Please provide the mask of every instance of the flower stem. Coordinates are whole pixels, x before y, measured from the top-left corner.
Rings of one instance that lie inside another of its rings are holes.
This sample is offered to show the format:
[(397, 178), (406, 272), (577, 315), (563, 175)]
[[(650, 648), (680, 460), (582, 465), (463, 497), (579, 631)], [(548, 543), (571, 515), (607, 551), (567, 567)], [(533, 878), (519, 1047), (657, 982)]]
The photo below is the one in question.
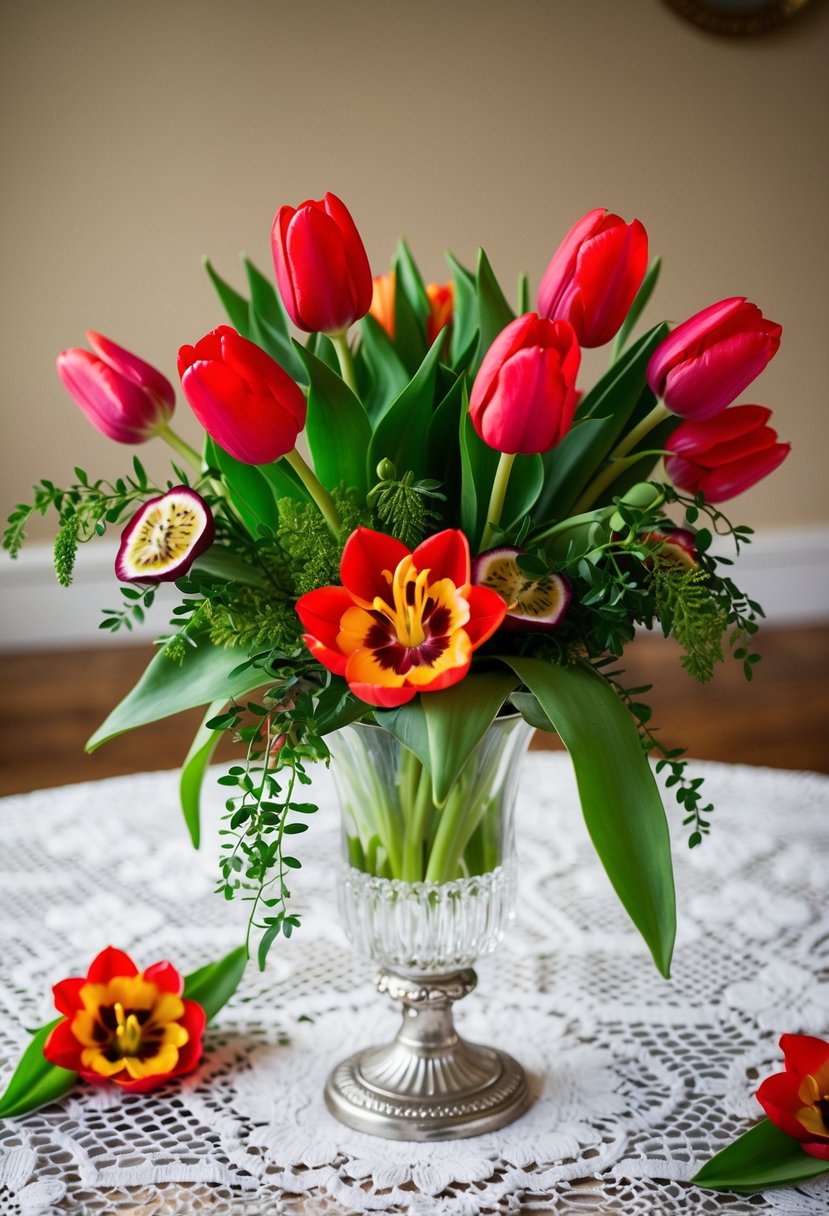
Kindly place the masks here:
[(198, 453), (164, 422), (157, 429), (155, 433), (172, 447), (175, 452), (193, 466), (198, 473), (202, 471), (202, 460)]
[(586, 511), (619, 475), (634, 462), (649, 453), (643, 452), (628, 456), (640, 441), (654, 428), (671, 415), (671, 411), (659, 402), (619, 443), (609, 456), (607, 466), (599, 472), (575, 504), (573, 510), (575, 514)]
[(336, 350), (343, 380), (355, 396), (359, 396), (352, 353), (348, 343), (346, 330), (330, 336)]
[(515, 458), (515, 454), (501, 453), (492, 488), (487, 514), (487, 521), (481, 541), (481, 548), (485, 550), (491, 544), (495, 530), (500, 522), (510, 475)]
[(300, 479), (311, 497), (320, 510), (328, 526), (335, 538), (339, 538), (342, 527), (342, 522), (332, 498), (300, 453), (294, 448), (291, 452), (287, 453), (284, 458)]

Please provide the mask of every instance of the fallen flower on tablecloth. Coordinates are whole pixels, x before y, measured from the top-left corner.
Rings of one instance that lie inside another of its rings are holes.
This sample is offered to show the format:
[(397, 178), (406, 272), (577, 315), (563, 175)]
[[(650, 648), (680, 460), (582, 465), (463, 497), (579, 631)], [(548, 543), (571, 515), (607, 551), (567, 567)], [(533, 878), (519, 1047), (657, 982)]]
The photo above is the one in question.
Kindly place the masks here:
[(196, 1069), (202, 1054), (202, 1040), (206, 1024), (233, 995), (243, 975), (247, 959), (246, 948), (237, 948), (218, 962), (207, 965), (183, 978), (170, 961), (159, 961), (141, 972), (128, 955), (110, 945), (95, 957), (85, 977), (64, 979), (53, 987), (56, 1008), (63, 1016), (36, 1031), (0, 1100), (0, 1117), (19, 1117), (58, 1099), (83, 1080), (97, 1085), (111, 1081), (128, 1092), (147, 1092)]
[(785, 1071), (766, 1078), (755, 1093), (768, 1117), (713, 1157), (693, 1178), (697, 1184), (714, 1189), (754, 1192), (776, 1185), (791, 1184), (829, 1171), (829, 1042), (810, 1035), (783, 1034), (779, 1042), (784, 1055)]

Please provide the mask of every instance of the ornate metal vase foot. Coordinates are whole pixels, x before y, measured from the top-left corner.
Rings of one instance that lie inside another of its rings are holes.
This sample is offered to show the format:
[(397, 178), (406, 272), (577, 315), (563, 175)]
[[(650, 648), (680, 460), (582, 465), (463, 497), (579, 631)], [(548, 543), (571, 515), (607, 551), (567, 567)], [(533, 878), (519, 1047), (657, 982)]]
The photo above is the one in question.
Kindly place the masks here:
[(524, 1070), (511, 1056), (495, 1049), (468, 1042), (458, 1036), (452, 1017), (452, 1003), (470, 993), (477, 984), (475, 971), (468, 967), (453, 974), (427, 977), (408, 976), (385, 970), (378, 976), (378, 988), (403, 1004), (403, 1023), (395, 1039), (387, 1045), (364, 1049), (339, 1064), (329, 1076), (324, 1093), (327, 1106), (340, 1121), (357, 1130), (393, 1139), (423, 1141), (461, 1138), (496, 1130), (520, 1116), (531, 1102)]

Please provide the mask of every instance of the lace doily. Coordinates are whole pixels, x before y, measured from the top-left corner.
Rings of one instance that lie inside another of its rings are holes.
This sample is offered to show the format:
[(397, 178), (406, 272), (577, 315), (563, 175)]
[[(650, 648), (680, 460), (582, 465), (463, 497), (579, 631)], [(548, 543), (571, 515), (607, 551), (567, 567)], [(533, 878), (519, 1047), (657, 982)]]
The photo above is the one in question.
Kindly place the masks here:
[[(323, 808), (303, 840), (307, 861), (293, 884), (304, 927), (273, 949), (264, 975), (251, 966), (239, 991), (206, 1036), (207, 1053), (197, 1073), (148, 1097), (82, 1088), (42, 1111), (0, 1127), (0, 1212), (5, 1216), (73, 1216), (319, 1213), (395, 1212), (409, 1216), (461, 1216), (543, 1210), (566, 1216), (682, 1216), (688, 1212), (812, 1216), (829, 1206), (829, 1184), (824, 1179), (754, 1197), (705, 1193), (688, 1182), (700, 1164), (763, 1113), (752, 1096), (759, 1078), (781, 1066), (775, 1040), (782, 1031), (826, 1034), (829, 1029), (829, 924), (825, 898), (829, 830), (829, 780), (817, 775), (699, 764), (717, 808), (713, 837), (691, 854), (678, 827), (675, 854), (681, 924), (671, 983), (661, 980), (615, 899), (585, 833), (567, 755), (534, 753), (527, 758), (519, 806), (520, 879), (517, 918), (499, 952), (479, 965), (479, 990), (456, 1007), (457, 1023), (468, 1037), (506, 1048), (529, 1069), (537, 1099), (525, 1117), (497, 1134), (443, 1144), (400, 1144), (353, 1132), (339, 1125), (323, 1107), (322, 1088), (328, 1070), (353, 1049), (394, 1036), (400, 1014), (373, 990), (373, 965), (354, 959), (337, 921), (331, 878), (340, 832), (330, 775), (320, 770), (314, 790)], [(29, 1028), (52, 1018), (50, 985), (66, 975), (84, 973), (92, 956), (110, 942), (130, 951), (142, 967), (168, 956), (186, 973), (242, 941), (246, 909), (213, 896), (220, 790), (210, 785), (202, 852), (192, 853), (177, 808), (176, 773), (154, 773), (7, 798), (2, 803), (6, 845), (0, 863), (0, 908), (3, 926), (0, 1052), (7, 1063), (21, 1054)]]

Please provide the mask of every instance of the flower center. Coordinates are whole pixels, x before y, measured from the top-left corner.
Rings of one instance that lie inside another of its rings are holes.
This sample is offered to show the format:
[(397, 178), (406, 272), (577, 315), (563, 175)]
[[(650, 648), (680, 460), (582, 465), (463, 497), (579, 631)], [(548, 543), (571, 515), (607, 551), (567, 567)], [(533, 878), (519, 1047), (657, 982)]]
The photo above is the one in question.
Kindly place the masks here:
[(114, 1041), (110, 1044), (117, 1049), (122, 1056), (138, 1056), (142, 1038), (141, 1026), (135, 1012), (126, 1013), (123, 1006), (120, 1002), (116, 1002), (114, 1008), (116, 1023)]
[(409, 648), (416, 648), (422, 645), (428, 636), (428, 622), (436, 606), (436, 601), (429, 593), (429, 570), (416, 571), (411, 556), (406, 556), (398, 565), (393, 575), (388, 571), (382, 572), (390, 584), (392, 604), (388, 603), (379, 596), (374, 599), (373, 608), (387, 619), (400, 645)]

